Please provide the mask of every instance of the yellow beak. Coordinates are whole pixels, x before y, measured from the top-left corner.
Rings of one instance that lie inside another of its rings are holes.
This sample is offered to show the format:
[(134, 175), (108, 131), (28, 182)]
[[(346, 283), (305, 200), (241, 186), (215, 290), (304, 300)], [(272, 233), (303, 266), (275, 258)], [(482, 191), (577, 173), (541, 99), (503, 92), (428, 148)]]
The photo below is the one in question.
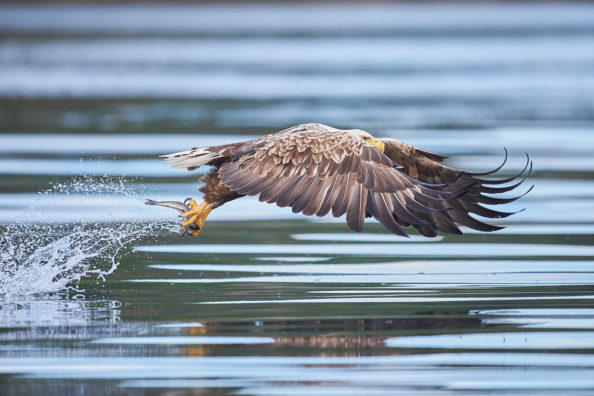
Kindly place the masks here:
[(373, 147), (377, 149), (383, 153), (385, 148), (385, 147), (384, 143), (374, 138), (369, 138), (371, 139), (367, 139), (367, 143)]

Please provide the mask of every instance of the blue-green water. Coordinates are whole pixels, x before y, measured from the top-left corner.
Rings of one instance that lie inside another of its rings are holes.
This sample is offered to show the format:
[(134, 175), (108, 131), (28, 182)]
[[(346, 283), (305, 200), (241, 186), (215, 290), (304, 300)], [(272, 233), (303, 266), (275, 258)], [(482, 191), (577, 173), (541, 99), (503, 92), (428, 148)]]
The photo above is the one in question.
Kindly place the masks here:
[[(591, 394), (594, 388), (594, 8), (591, 4), (320, 5), (0, 7), (0, 306), (0, 395), (207, 394), (291, 395), (494, 394)], [(177, 238), (175, 211), (142, 205), (145, 198), (182, 200), (197, 195), (197, 180), (204, 170), (190, 173), (169, 168), (157, 155), (189, 148), (246, 139), (302, 122), (320, 122), (339, 127), (364, 129), (379, 137), (393, 137), (448, 156), (448, 165), (480, 172), (498, 166), (506, 146), (511, 156), (501, 175), (513, 175), (522, 169), (528, 151), (536, 166), (529, 181), (536, 189), (506, 210), (527, 209), (499, 223), (510, 227), (491, 235), (468, 231), (464, 236), (398, 238), (371, 221), (362, 235), (349, 232), (342, 219), (302, 217), (246, 197), (214, 210), (198, 238)]]

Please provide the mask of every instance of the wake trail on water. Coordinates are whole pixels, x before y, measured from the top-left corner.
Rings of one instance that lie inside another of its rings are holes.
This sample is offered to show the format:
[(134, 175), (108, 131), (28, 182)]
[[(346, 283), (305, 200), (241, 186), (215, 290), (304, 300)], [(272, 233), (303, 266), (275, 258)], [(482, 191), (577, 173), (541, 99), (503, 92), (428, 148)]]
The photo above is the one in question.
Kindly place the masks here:
[[(162, 221), (127, 223), (96, 223), (86, 222), (66, 224), (56, 222), (45, 224), (29, 218), (24, 221), (14, 222), (0, 228), (2, 232), (0, 239), (0, 296), (6, 298), (36, 294), (63, 292), (80, 292), (79, 283), (81, 279), (90, 277), (102, 280), (117, 269), (122, 257), (130, 251), (132, 243), (152, 237), (162, 231), (176, 231), (177, 224)], [(89, 195), (100, 196), (108, 194), (117, 196), (126, 201), (137, 197), (124, 178), (104, 177), (100, 178), (83, 176), (67, 184), (55, 184), (48, 190), (40, 193), (40, 205), (48, 196), (57, 199), (72, 199), (72, 195)], [(53, 208), (45, 207), (42, 211), (47, 218), (51, 218)], [(34, 208), (38, 214), (40, 208)]]

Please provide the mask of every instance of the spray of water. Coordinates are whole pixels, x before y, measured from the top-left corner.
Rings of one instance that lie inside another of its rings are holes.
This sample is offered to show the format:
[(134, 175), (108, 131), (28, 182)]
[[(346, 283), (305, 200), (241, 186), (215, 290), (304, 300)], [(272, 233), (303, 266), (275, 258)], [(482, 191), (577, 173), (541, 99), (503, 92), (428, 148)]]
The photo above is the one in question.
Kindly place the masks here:
[[(176, 231), (176, 224), (161, 222), (114, 223), (82, 223), (72, 224), (54, 223), (46, 224), (36, 223), (33, 218), (26, 221), (14, 222), (3, 227), (0, 239), (0, 293), (5, 299), (25, 295), (61, 292), (80, 292), (79, 281), (86, 276), (102, 279), (116, 270), (122, 257), (129, 252), (131, 243), (153, 236), (160, 231)], [(43, 198), (67, 197), (72, 194), (81, 195), (114, 195), (128, 201), (136, 195), (123, 178), (102, 178), (80, 177), (67, 184), (57, 184), (47, 191), (40, 193)], [(51, 217), (52, 207), (47, 207), (42, 210), (47, 218)]]

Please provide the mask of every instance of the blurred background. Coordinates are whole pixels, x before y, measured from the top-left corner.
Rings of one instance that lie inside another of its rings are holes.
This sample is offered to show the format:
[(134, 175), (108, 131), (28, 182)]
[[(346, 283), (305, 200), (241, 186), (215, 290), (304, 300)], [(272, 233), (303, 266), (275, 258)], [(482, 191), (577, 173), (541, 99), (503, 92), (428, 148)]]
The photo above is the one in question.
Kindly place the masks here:
[(302, 122), (320, 122), (341, 127), (358, 127), (380, 134), (392, 129), (477, 130), (496, 128), (562, 128), (591, 127), (594, 116), (594, 20), (592, 4), (580, 3), (351, 3), (176, 4), (44, 4), (35, 6), (5, 5), (0, 7), (0, 132), (150, 133), (168, 134), (175, 133), (225, 132), (262, 134)]

